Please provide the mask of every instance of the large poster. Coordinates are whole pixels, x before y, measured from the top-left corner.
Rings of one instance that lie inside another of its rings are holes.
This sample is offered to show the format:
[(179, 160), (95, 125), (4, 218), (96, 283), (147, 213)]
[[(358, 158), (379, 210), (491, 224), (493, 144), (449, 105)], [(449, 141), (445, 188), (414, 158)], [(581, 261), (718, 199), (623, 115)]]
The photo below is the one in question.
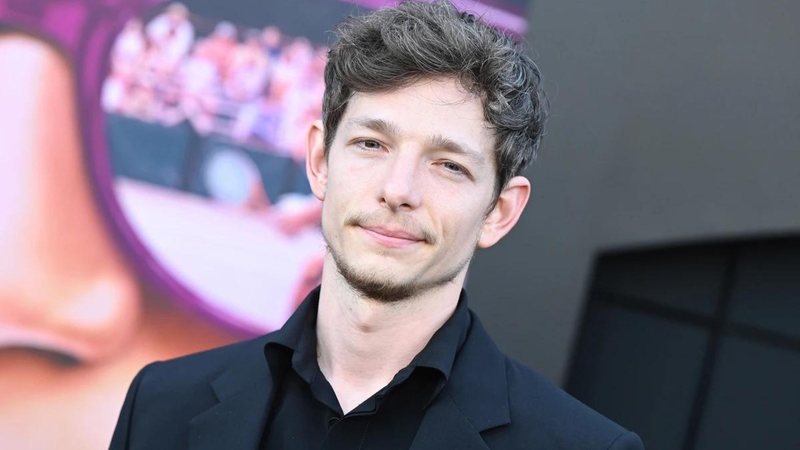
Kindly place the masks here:
[[(259, 0), (163, 2), (152, 0), (0, 0), (0, 341), (0, 449), (97, 449), (107, 447), (128, 384), (138, 369), (148, 363), (232, 342), (279, 328), (307, 292), (319, 283), (324, 245), (319, 228), (321, 205), (310, 193), (304, 167), (306, 126), (321, 114), (322, 76), (331, 29), (341, 18), (390, 3), (383, 1)], [(525, 35), (524, 1), (454, 2), (517, 36)]]

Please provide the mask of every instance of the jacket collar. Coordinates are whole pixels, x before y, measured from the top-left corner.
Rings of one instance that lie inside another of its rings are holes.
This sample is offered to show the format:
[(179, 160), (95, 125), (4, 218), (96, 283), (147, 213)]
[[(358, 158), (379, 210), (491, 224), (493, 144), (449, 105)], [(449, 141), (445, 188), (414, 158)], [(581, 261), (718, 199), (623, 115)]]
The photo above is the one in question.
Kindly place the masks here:
[(483, 431), (510, 423), (509, 403), (505, 356), (498, 350), (475, 315), (471, 313), (472, 324), (467, 339), (456, 359), (451, 376), (446, 387), (437, 399), (432, 403), (423, 420), (411, 448), (413, 450), (452, 448), (475, 450), (488, 448), (480, 436)]
[(508, 384), (506, 372), (506, 358), (495, 345), (474, 313), (470, 312), (472, 322), (468, 338), (456, 360), (453, 370), (453, 374), (446, 390), (463, 413), (478, 431), (484, 431), (510, 422)]

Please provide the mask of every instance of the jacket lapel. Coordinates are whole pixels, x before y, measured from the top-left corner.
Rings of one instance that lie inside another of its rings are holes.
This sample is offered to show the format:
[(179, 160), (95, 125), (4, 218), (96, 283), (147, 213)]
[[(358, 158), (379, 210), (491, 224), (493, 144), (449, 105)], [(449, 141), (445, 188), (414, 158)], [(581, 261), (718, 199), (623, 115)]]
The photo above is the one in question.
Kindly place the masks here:
[(260, 350), (257, 355), (251, 351), (247, 352), (226, 371), (210, 383), (219, 401), (216, 405), (196, 416), (190, 422), (190, 449), (195, 450), (225, 449), (230, 450), (252, 450), (258, 447), (267, 416), (268, 406), (272, 399), (272, 379), (263, 354), (263, 342), (256, 347)]
[(505, 356), (496, 347), (477, 318), (471, 312), (471, 324), (469, 334), (455, 361), (452, 372), (445, 388), (429, 407), (412, 444), (411, 450), (430, 450), (448, 448), (470, 450), (489, 449), (479, 434), (483, 431), (510, 423), (510, 418)]
[(319, 295), (319, 287), (310, 293), (281, 329), (253, 341), (253, 345), (243, 351), (227, 370), (210, 383), (219, 402), (190, 421), (190, 450), (252, 450), (258, 448), (266, 424), (267, 414), (273, 399), (273, 378), (265, 356), (265, 345), (269, 342), (289, 342), (296, 341), (303, 328), (302, 324), (311, 312), (315, 314)]
[(435, 402), (430, 405), (409, 450), (460, 449), (458, 450), (489, 450), (478, 432), (466, 417), (462, 414), (448, 395), (442, 393)]

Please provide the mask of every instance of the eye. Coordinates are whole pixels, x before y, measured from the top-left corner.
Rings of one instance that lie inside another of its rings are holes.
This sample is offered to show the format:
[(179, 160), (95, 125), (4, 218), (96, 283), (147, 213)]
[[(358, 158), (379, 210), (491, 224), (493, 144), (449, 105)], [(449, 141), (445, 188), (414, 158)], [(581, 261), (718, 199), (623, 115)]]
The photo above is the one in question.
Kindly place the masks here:
[(363, 139), (356, 142), (357, 145), (363, 149), (371, 151), (383, 150), (383, 145), (379, 142), (375, 140), (371, 139)]
[(442, 167), (446, 169), (446, 170), (455, 174), (459, 174), (468, 175), (467, 171), (461, 166), (451, 161), (445, 161), (441, 163)]

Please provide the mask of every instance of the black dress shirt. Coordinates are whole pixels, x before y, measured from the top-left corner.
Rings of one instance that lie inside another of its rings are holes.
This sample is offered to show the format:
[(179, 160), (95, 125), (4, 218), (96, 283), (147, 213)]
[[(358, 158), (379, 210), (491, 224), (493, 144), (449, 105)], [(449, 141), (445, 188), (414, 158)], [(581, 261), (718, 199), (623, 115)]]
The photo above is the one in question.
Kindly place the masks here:
[(334, 391), (320, 370), (317, 362), (316, 321), (319, 293), (319, 288), (311, 293), (283, 327), (265, 346), (265, 354), (276, 388), (276, 393), (261, 442), (261, 449), (287, 450), (300, 449), (378, 449), (383, 450), (406, 449), (410, 447), (427, 407), (440, 392), (448, 380), (455, 359), (465, 340), (471, 321), (463, 291), (454, 313), (434, 335), (423, 350), (384, 387), (345, 415), (342, 410)]

